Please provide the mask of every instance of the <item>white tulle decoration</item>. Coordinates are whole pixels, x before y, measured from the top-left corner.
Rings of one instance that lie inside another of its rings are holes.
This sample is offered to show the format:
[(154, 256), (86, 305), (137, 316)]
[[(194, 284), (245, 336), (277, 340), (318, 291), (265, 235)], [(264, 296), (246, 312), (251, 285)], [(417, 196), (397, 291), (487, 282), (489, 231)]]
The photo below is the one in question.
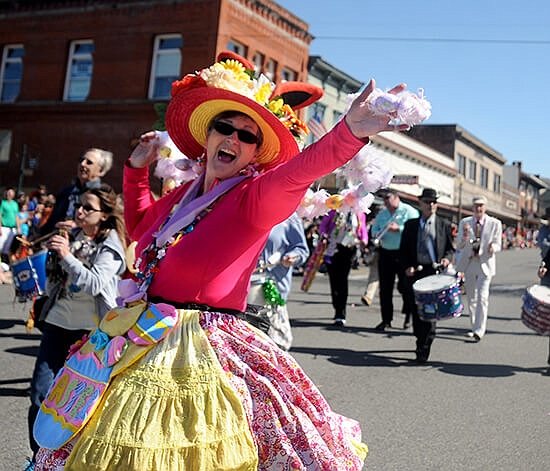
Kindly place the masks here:
[(368, 97), (367, 102), (370, 110), (377, 114), (386, 115), (393, 120), (411, 126), (419, 124), (429, 118), (431, 114), (431, 104), (424, 97), (424, 93), (423, 89), (419, 89), (417, 95), (409, 91), (404, 91), (396, 95), (383, 91), (379, 89), (375, 89)]
[(373, 192), (381, 188), (388, 186), (393, 176), (393, 174), (387, 165), (383, 154), (371, 145), (367, 145), (362, 148), (348, 163), (337, 171), (337, 175), (345, 177), (351, 186), (362, 182), (364, 190), (368, 192)]
[(308, 189), (300, 205), (297, 209), (298, 216), (308, 220), (312, 220), (326, 214), (331, 210), (326, 206), (326, 202), (331, 195), (324, 189), (322, 189), (315, 191)]
[(159, 140), (157, 163), (154, 174), (157, 177), (169, 182), (170, 190), (186, 181), (195, 179), (200, 172), (201, 167), (195, 160), (187, 158), (175, 145), (172, 141), (167, 132), (155, 131)]

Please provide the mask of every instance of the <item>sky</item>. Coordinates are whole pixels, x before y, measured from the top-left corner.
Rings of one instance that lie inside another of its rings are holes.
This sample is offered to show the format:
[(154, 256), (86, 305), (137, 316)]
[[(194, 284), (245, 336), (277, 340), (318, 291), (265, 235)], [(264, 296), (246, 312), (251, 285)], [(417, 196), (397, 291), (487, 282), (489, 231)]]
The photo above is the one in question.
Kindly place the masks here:
[(315, 37), (310, 46), (310, 54), (320, 56), (334, 66), (364, 83), (375, 77), (377, 87), (386, 90), (404, 81), (412, 92), (423, 87), (425, 96), (432, 104), (432, 115), (424, 124), (457, 124), (501, 154), (509, 164), (517, 160), (522, 162), (524, 172), (550, 178), (550, 130), (548, 126), (550, 107), (550, 0), (459, 0), (396, 0), (389, 2), (366, 0), (274, 0), (279, 4), (309, 24), (309, 30)]

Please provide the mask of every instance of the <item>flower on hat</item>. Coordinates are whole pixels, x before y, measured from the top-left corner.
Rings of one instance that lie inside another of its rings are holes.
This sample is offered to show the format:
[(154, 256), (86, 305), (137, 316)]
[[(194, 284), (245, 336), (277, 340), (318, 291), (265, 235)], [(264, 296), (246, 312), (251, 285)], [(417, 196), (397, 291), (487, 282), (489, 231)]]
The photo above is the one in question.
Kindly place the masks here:
[(196, 88), (206, 87), (207, 85), (205, 81), (201, 76), (188, 74), (180, 80), (172, 83), (171, 97), (173, 97), (185, 90)]

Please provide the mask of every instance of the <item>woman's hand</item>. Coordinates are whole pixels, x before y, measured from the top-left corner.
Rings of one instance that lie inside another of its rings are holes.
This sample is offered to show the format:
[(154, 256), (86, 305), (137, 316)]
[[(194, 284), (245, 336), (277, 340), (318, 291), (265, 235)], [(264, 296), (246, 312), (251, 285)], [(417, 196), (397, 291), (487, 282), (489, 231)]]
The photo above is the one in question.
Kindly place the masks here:
[(546, 274), (547, 272), (547, 268), (542, 266), (540, 268), (539, 266), (538, 274), (539, 278), (543, 278)]
[[(355, 99), (345, 117), (346, 123), (353, 134), (358, 138), (362, 139), (376, 134), (383, 131), (401, 130), (405, 130), (409, 129), (409, 125), (403, 124), (397, 126), (389, 124), (390, 120), (389, 116), (376, 114), (369, 109), (367, 102), (367, 98), (375, 88), (375, 82), (372, 78), (368, 85), (360, 96)], [(403, 91), (407, 86), (402, 83), (392, 89), (387, 93), (397, 94)]]
[(58, 254), (61, 259), (63, 259), (70, 254), (69, 237), (67, 232), (63, 235), (55, 235), (50, 238), (47, 243), (47, 248), (51, 250), (55, 250)]
[(133, 168), (142, 168), (147, 167), (156, 161), (158, 153), (159, 139), (155, 131), (150, 131), (140, 136), (140, 142), (133, 151), (130, 157), (130, 163)]

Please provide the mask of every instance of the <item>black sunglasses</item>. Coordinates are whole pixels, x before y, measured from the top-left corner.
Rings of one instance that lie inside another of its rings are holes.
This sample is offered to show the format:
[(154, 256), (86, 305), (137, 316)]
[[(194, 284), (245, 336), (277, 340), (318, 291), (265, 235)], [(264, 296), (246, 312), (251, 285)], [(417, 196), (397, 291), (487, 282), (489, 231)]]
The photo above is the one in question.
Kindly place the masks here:
[(100, 212), (103, 210), (94, 208), (88, 204), (84, 205), (81, 203), (74, 204), (75, 210), (78, 210), (81, 206), (83, 210), (88, 213), (91, 212)]
[(238, 138), (241, 142), (249, 144), (256, 144), (258, 141), (258, 136), (251, 132), (233, 127), (231, 124), (221, 121), (217, 121), (213, 123), (213, 128), (219, 133), (226, 136), (230, 136), (235, 132), (237, 132)]

